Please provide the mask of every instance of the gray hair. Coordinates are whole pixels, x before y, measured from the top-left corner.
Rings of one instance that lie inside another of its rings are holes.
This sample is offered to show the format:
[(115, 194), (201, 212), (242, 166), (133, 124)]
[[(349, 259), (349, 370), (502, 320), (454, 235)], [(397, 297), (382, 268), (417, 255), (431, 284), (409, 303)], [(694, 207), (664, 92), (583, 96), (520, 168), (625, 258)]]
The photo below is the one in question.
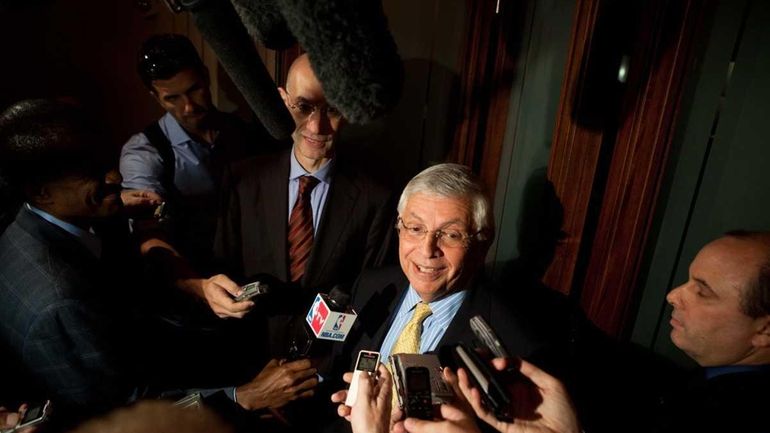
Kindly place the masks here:
[(405, 187), (400, 197), (397, 209), (400, 216), (409, 198), (414, 194), (418, 193), (449, 198), (466, 198), (471, 202), (473, 230), (479, 232), (479, 240), (490, 240), (494, 234), (494, 225), (491, 204), (482, 184), (467, 166), (451, 163), (443, 163), (429, 167), (412, 178)]

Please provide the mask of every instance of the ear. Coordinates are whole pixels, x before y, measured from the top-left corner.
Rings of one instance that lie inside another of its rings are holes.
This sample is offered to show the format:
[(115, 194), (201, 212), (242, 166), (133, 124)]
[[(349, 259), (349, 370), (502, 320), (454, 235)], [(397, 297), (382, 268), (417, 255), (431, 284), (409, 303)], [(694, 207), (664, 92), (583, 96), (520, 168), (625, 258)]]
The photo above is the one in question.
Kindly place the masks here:
[(287, 106), (289, 105), (289, 96), (285, 89), (282, 87), (278, 87), (278, 91), (282, 99)]
[(759, 348), (770, 348), (770, 314), (763, 317), (758, 319), (757, 318), (758, 330), (752, 338), (752, 346)]

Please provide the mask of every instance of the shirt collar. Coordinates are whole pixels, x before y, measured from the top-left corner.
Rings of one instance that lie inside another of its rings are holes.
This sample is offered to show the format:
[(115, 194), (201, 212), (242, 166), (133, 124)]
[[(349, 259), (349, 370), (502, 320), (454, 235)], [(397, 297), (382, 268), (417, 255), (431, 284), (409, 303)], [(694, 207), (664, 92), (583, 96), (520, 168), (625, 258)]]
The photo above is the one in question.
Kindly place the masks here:
[(740, 373), (770, 371), (770, 365), (727, 365), (729, 366), (705, 367), (705, 378), (708, 380), (721, 375)]
[(60, 219), (46, 212), (27, 203), (25, 203), (25, 207), (32, 212), (54, 225), (62, 229), (76, 238), (96, 257), (101, 257), (101, 241), (95, 234)]
[(162, 128), (167, 132), (167, 136), (172, 146), (179, 145), (186, 142), (190, 142), (194, 141), (172, 115), (167, 112), (161, 119)]
[(290, 153), (290, 168), (289, 179), (290, 181), (295, 180), (302, 176), (310, 175), (325, 183), (329, 183), (329, 181), (333, 159), (329, 161), (317, 171), (314, 173), (310, 173), (302, 167), (298, 161), (294, 152), (294, 146)]
[[(422, 300), (414, 288), (410, 284), (405, 295), (401, 310), (399, 311), (399, 315), (411, 313), (415, 307), (417, 303), (421, 302)], [(444, 305), (452, 303), (459, 298), (461, 302), (467, 295), (468, 290), (462, 290), (442, 297), (427, 304), (433, 312), (441, 309)]]

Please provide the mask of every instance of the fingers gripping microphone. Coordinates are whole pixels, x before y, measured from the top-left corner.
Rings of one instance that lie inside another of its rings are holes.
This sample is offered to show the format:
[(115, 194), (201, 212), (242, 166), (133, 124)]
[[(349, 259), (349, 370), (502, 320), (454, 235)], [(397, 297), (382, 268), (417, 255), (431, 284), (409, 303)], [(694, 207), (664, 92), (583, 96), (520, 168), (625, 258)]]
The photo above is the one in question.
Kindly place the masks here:
[(269, 133), (278, 140), (288, 140), (295, 128), (294, 122), (284, 105), (273, 81), (258, 54), (254, 45), (233, 6), (228, 0), (182, 0), (182, 4), (191, 14), (198, 29), (216, 53), (218, 58), (257, 116)]
[(350, 296), (336, 285), (328, 295), (318, 293), (309, 311), (298, 326), (289, 350), (289, 359), (296, 359), (310, 357), (315, 353), (323, 352), (323, 347), (332, 342), (344, 342), (357, 317), (356, 313), (349, 307)]

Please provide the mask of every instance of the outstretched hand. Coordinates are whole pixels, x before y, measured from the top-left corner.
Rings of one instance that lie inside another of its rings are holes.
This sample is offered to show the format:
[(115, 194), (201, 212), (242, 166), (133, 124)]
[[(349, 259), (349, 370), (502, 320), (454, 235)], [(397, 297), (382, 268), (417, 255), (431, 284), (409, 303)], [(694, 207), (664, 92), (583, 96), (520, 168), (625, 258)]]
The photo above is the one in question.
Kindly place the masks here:
[[(512, 403), (511, 412), (514, 418), (513, 422), (506, 422), (498, 420), (492, 412), (484, 406), (479, 390), (471, 386), (467, 372), (462, 368), (458, 370), (459, 386), (462, 393), (469, 402), (478, 417), (502, 433), (578, 433), (580, 429), (574, 407), (565, 388), (557, 379), (536, 367), (532, 364), (522, 360), (518, 370), (530, 381), (517, 381), (509, 386), (512, 397)], [(495, 368), (500, 371), (506, 370), (511, 360), (500, 358), (495, 358), (492, 363)]]

